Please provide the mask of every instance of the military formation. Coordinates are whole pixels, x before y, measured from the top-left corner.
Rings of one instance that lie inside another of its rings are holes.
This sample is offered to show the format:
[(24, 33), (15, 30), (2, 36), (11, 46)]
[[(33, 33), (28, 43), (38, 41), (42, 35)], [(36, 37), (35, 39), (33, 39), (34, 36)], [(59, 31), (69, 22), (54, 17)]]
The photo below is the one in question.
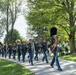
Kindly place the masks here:
[[(26, 62), (26, 58), (28, 58), (29, 61), (28, 62), (32, 65), (34, 65), (33, 61), (35, 61), (33, 60), (37, 61), (40, 59), (38, 58), (40, 54), (43, 54), (42, 61), (43, 63), (45, 60), (46, 63), (50, 62), (48, 60), (47, 54), (48, 55), (49, 52), (52, 52), (54, 56), (53, 57), (52, 62), (51, 60), (50, 65), (53, 69), (55, 61), (56, 63), (56, 65), (59, 71), (62, 71), (62, 69), (59, 62), (58, 58), (57, 51), (60, 52), (60, 56), (62, 52), (62, 46), (61, 42), (58, 44), (59, 41), (57, 37), (57, 29), (58, 28), (54, 27), (50, 29), (51, 43), (48, 43), (44, 37), (40, 43), (36, 40), (30, 39), (29, 40), (28, 44), (24, 43), (26, 42), (24, 41), (21, 42), (20, 40), (16, 40), (16, 43), (13, 44), (9, 43), (10, 44), (5, 43), (4, 46), (1, 42), (0, 45), (0, 55), (3, 57), (7, 58), (8, 55), (9, 59), (13, 58), (14, 60), (18, 59), (16, 60)], [(66, 42), (64, 45), (66, 56), (68, 53), (68, 45)], [(28, 56), (25, 55), (29, 54), (28, 55)]]
[[(50, 65), (53, 69), (54, 66), (55, 60), (59, 71), (63, 71), (62, 70), (59, 63), (57, 54), (57, 50), (60, 54), (62, 52), (61, 45), (62, 44), (58, 44), (58, 47), (57, 45), (58, 48), (55, 48), (53, 52), (50, 50), (51, 45), (54, 43), (55, 39), (54, 38), (56, 37), (55, 34), (51, 40), (52, 41), (50, 45), (49, 41), (48, 43), (45, 38), (43, 38), (41, 43), (40, 44), (37, 40), (29, 39), (28, 43), (26, 45), (25, 41), (22, 41), (22, 42), (19, 40), (17, 40), (14, 44), (8, 43), (10, 44), (5, 43), (5, 44), (0, 43), (0, 56), (4, 57), (5, 58), (9, 57), (7, 58), (16, 60), (26, 62), (26, 58), (27, 58), (30, 65), (34, 65), (34, 61), (39, 61), (39, 56), (41, 53), (43, 57), (41, 58), (43, 63), (44, 61), (46, 61), (44, 62), (49, 63), (48, 56), (48, 55), (51, 51), (54, 55), (52, 61), (51, 60)], [(64, 44), (65, 51), (67, 54), (68, 52), (69, 51), (66, 52), (67, 49), (68, 51), (67, 45), (68, 44)]]
[[(48, 60), (46, 52), (47, 54), (48, 52), (48, 45), (46, 41), (46, 39), (42, 39), (42, 42), (40, 43), (39, 44), (37, 40), (35, 40), (29, 39), (29, 41), (27, 45), (24, 40), (23, 42), (22, 40), (22, 44), (20, 40), (17, 40), (16, 43), (12, 44), (11, 43), (7, 44), (8, 43), (2, 44), (0, 44), (0, 55), (3, 57), (7, 58), (8, 57), (10, 59), (14, 58), (12, 59), (25, 62), (27, 57), (29, 60), (28, 62), (32, 65), (34, 65), (33, 61), (35, 60), (36, 61), (40, 60), (38, 58), (40, 53), (43, 54), (42, 63), (45, 59), (46, 63), (48, 63)], [(25, 55), (28, 54), (27, 56)]]

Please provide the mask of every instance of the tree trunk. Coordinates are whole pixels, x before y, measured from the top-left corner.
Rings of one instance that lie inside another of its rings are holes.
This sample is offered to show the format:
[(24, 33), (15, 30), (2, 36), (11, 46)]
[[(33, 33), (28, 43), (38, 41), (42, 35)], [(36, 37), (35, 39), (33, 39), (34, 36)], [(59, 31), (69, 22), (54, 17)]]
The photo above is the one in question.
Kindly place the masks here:
[[(10, 38), (10, 42), (12, 42), (13, 38), (13, 32), (14, 24), (16, 20), (16, 14), (17, 16), (16, 7), (16, 0), (15, 3), (15, 10), (13, 10), (14, 8), (12, 3), (12, 9), (10, 9), (11, 13), (12, 26), (11, 27), (11, 33), (10, 36), (11, 34)], [(14, 13), (13, 14), (13, 12), (14, 12)]]
[(75, 51), (75, 30), (74, 32), (72, 28), (75, 26), (73, 25), (75, 25), (73, 13), (72, 11), (69, 11), (69, 19), (70, 29), (70, 33), (69, 37), (70, 47), (71, 53), (74, 53)]
[(10, 44), (12, 42), (13, 38), (13, 30), (14, 24), (14, 20), (13, 16), (14, 16), (12, 11), (11, 10), (11, 15), (12, 19), (11, 17), (12, 23), (10, 36)]
[(74, 32), (69, 35), (69, 39), (70, 49), (71, 53), (74, 53), (75, 51), (75, 44), (74, 37), (75, 33)]
[(7, 22), (6, 26), (7, 38), (6, 36), (7, 42), (6, 40), (7, 44), (9, 44), (9, 40), (8, 36), (9, 38), (8, 27), (8, 14), (9, 6), (7, 4)]

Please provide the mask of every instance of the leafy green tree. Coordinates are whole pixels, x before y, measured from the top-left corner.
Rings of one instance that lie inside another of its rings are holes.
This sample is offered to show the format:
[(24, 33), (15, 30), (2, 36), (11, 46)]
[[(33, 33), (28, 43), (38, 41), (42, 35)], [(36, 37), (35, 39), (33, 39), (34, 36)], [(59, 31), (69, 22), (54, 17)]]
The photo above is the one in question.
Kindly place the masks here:
[(6, 21), (5, 22), (5, 23), (7, 35), (7, 43), (9, 38), (8, 37), (9, 34), (8, 33), (11, 27), (11, 31), (10, 36), (11, 34), (10, 42), (12, 39), (12, 35), (15, 21), (16, 21), (18, 14), (20, 11), (20, 7), (22, 0), (16, 1), (18, 0), (1, 0), (0, 3), (0, 8), (1, 6), (0, 11), (2, 15), (1, 19)]
[[(29, 25), (33, 25), (33, 27), (36, 26), (36, 27), (41, 26), (49, 28), (47, 30), (49, 30), (52, 26), (56, 26), (58, 29), (58, 35), (63, 37), (67, 36), (70, 44), (70, 47), (71, 53), (76, 52), (75, 47), (75, 37), (76, 27), (75, 23), (76, 19), (76, 0), (30, 0), (26, 1), (28, 2), (29, 11), (26, 17), (28, 24)], [(49, 33), (48, 31), (47, 32), (46, 34)]]
[(5, 26), (1, 20), (0, 21), (0, 39), (2, 37), (5, 29)]
[[(18, 31), (15, 29), (14, 29), (12, 34), (12, 38), (11, 42), (13, 43), (16, 42), (17, 39), (23, 40), (23, 39), (20, 35)], [(9, 42), (10, 42), (11, 34), (10, 36), (11, 31), (10, 29), (8, 37), (9, 38)], [(7, 33), (4, 40), (5, 43), (7, 40)]]

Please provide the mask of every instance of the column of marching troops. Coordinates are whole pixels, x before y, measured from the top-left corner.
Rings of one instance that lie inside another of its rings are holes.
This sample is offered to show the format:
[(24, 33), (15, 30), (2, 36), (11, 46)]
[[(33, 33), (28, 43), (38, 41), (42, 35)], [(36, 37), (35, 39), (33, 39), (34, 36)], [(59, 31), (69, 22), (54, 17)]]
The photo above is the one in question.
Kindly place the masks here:
[[(51, 44), (52, 45), (48, 44), (47, 43), (47, 42), (45, 38), (44, 37), (41, 43), (37, 43), (39, 42), (37, 40), (33, 41), (32, 39), (29, 39), (29, 43), (27, 44), (24, 43), (26, 42), (22, 42), (21, 44), (20, 40), (16, 40), (18, 41), (16, 43), (12, 45), (11, 43), (7, 45), (7, 43), (4, 45), (0, 44), (0, 50), (2, 57), (6, 57), (5, 58), (8, 56), (10, 60), (13, 53), (13, 58), (15, 61), (17, 55), (18, 62), (19, 61), (21, 61), (21, 54), (22, 56), (22, 61), (25, 62), (26, 60), (25, 56), (26, 58), (26, 53), (30, 54), (28, 56), (29, 62), (32, 66), (34, 64), (33, 61), (33, 59), (37, 61), (38, 61), (38, 56), (41, 51), (43, 54), (42, 62), (43, 60), (43, 63), (45, 59), (46, 63), (48, 63), (47, 52), (48, 54), (48, 48), (53, 47), (53, 52), (51, 48), (50, 50), (52, 51), (53, 55), (54, 55), (50, 64), (51, 67), (54, 68), (54, 64), (56, 61), (56, 65), (59, 71), (62, 71), (62, 69), (59, 62), (57, 52), (57, 46), (58, 42), (57, 33), (57, 28), (56, 27), (52, 27), (50, 30)], [(67, 44), (66, 46), (65, 44), (65, 48), (68, 53), (68, 51)], [(35, 52), (35, 57), (34, 55)]]
[[(1, 56), (7, 58), (8, 55), (9, 59), (13, 58), (14, 60), (18, 59), (18, 61), (21, 61), (21, 55), (22, 57), (22, 61), (25, 62), (26, 60), (26, 54), (30, 54), (28, 56), (29, 62), (32, 66), (34, 64), (33, 61), (34, 60), (38, 61), (38, 59), (39, 53), (43, 53), (43, 56), (42, 61), (44, 61), (45, 60), (47, 64), (48, 62), (47, 54), (48, 52), (48, 46), (45, 38), (44, 40), (43, 38), (42, 43), (39, 44), (37, 40), (33, 41), (32, 39), (29, 39), (29, 43), (27, 44), (25, 44), (24, 40), (21, 44), (20, 40), (16, 40), (18, 41), (12, 45), (10, 42), (7, 46), (7, 43), (3, 45), (4, 44), (0, 44), (0, 50)], [(34, 55), (35, 53), (35, 57)]]

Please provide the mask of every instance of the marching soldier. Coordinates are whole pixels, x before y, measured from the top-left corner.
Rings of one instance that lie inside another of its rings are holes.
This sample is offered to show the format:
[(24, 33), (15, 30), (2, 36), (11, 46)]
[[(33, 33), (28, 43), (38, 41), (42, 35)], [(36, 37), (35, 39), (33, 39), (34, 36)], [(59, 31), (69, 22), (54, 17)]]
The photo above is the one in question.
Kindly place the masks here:
[(11, 42), (8, 46), (8, 49), (9, 57), (11, 60), (12, 50), (12, 45)]
[(4, 45), (2, 45), (2, 57), (4, 57)]
[(12, 48), (13, 52), (13, 58), (15, 61), (16, 57), (16, 52), (17, 48), (15, 43)]
[(8, 48), (7, 41), (4, 46), (4, 53), (5, 59), (7, 56), (7, 50)]
[(0, 55), (2, 50), (2, 45), (0, 43)]
[(42, 43), (42, 48), (44, 55), (42, 59), (42, 61), (46, 60), (46, 63), (48, 63), (47, 54), (46, 55), (48, 48), (47, 50), (48, 46), (47, 48), (47, 43), (45, 39), (46, 38), (43, 38)]
[(21, 52), (22, 46), (21, 48), (20, 40), (15, 41), (17, 42), (17, 49), (18, 57), (18, 61), (20, 61)]
[(53, 29), (52, 27), (50, 31), (51, 37), (51, 46), (52, 48), (51, 49), (54, 55), (52, 60), (50, 64), (50, 65), (53, 69), (54, 65), (54, 64), (56, 60), (56, 64), (57, 66), (59, 71), (63, 71), (62, 70), (60, 66), (57, 54), (57, 46), (58, 40), (56, 36), (57, 32), (57, 28), (53, 27)]
[(33, 56), (32, 45), (32, 39), (29, 39), (28, 49), (29, 55), (29, 64), (30, 62), (32, 66), (33, 64)]
[(3, 58), (4, 56), (4, 52), (3, 45), (0, 41), (0, 53), (2, 56)]
[(22, 59), (24, 63), (25, 61), (25, 56), (27, 51), (27, 47), (24, 41), (23, 40), (22, 47)]
[(39, 48), (37, 40), (36, 39), (34, 44), (35, 48), (35, 55), (34, 59), (38, 61), (38, 50)]

